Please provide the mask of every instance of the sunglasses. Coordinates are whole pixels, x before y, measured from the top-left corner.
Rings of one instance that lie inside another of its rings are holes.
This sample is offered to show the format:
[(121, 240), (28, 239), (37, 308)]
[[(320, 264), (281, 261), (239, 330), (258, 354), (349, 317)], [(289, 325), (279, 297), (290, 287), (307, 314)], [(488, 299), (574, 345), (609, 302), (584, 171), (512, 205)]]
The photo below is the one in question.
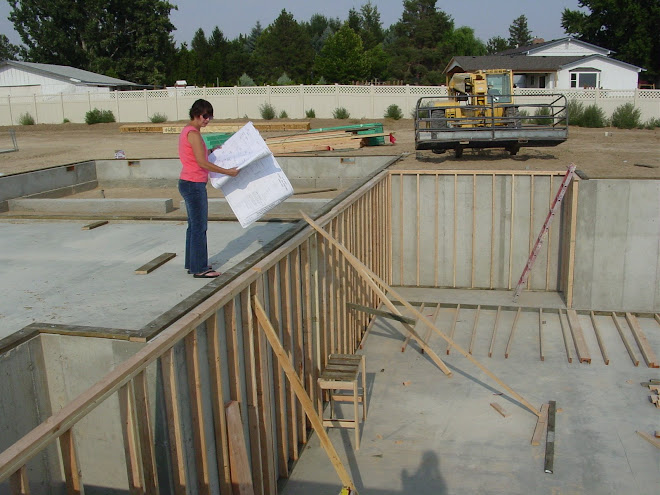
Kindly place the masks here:
[(213, 115), (211, 114), (206, 113), (201, 116), (204, 120), (209, 120), (213, 119)]

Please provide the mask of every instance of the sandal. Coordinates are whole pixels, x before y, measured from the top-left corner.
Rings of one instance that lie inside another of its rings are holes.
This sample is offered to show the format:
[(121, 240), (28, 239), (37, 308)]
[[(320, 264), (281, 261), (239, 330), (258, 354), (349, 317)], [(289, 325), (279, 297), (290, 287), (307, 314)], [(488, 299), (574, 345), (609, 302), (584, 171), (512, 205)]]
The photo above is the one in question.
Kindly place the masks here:
[(215, 278), (220, 276), (222, 274), (219, 272), (217, 272), (210, 268), (205, 271), (201, 273), (197, 274), (193, 274), (194, 279), (195, 278)]

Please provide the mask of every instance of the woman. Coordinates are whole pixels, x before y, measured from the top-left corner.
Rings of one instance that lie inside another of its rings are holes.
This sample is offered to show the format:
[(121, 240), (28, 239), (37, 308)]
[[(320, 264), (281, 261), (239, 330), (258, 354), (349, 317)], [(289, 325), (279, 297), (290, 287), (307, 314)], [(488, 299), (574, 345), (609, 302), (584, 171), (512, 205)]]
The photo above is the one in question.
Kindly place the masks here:
[(179, 183), (179, 191), (185, 201), (188, 219), (188, 227), (186, 233), (185, 268), (196, 278), (212, 278), (219, 277), (220, 273), (212, 269), (208, 262), (207, 241), (208, 203), (206, 186), (210, 170), (231, 176), (235, 176), (239, 173), (237, 168), (224, 169), (208, 161), (208, 150), (201, 136), (201, 128), (206, 127), (213, 117), (213, 106), (207, 101), (199, 98), (191, 107), (189, 114), (191, 120), (184, 128), (179, 137), (179, 156), (182, 166)]

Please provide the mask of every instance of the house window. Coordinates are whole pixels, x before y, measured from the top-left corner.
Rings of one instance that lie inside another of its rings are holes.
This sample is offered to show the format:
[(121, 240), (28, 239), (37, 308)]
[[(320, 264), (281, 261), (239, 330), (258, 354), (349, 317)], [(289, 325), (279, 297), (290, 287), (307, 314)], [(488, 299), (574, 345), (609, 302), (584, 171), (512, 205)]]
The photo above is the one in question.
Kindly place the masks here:
[(599, 87), (599, 72), (572, 72), (570, 82), (571, 88), (594, 88)]

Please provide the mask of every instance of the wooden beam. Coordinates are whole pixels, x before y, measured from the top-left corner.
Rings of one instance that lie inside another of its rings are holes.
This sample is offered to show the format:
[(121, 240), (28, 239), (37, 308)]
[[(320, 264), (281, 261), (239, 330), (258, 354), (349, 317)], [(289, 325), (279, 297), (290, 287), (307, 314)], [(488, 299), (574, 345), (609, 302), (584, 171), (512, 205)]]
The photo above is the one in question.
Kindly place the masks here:
[(658, 440), (646, 432), (636, 431), (637, 434), (648, 442), (652, 445), (659, 449), (660, 449), (660, 440)]
[(473, 353), (474, 344), (476, 339), (476, 335), (479, 318), (480, 312), (480, 305), (478, 305), (477, 308), (474, 322), (468, 351), (470, 355), (471, 354)]
[(82, 484), (80, 466), (78, 461), (77, 452), (73, 435), (73, 431), (69, 429), (60, 436), (59, 439), (63, 465), (67, 495), (80, 495), (84, 493)]
[(82, 230), (91, 230), (107, 224), (108, 224), (108, 220), (100, 220), (102, 221), (98, 221), (87, 224), (82, 227)]
[[(413, 334), (409, 333), (404, 340), (404, 341), (401, 348), (401, 352), (404, 352), (412, 335)], [(419, 333), (419, 328), (421, 325), (419, 321), (418, 320), (415, 324), (415, 331)], [(422, 303), (420, 307), (420, 312), (423, 312), (425, 307), (425, 303)]]
[(641, 353), (646, 363), (649, 368), (660, 368), (660, 364), (658, 362), (658, 358), (649, 343), (646, 336), (642, 330), (636, 317), (629, 312), (626, 312), (625, 316), (632, 333), (637, 343)]
[(499, 321), (501, 310), (501, 306), (498, 306), (495, 320), (492, 333), (491, 342), (489, 350), (488, 357), (492, 357), (495, 342)]
[(176, 376), (176, 368), (173, 348), (169, 348), (161, 357), (161, 368), (163, 383), (165, 408), (169, 441), (169, 447), (172, 467), (171, 471), (174, 487), (174, 493), (177, 495), (184, 495), (187, 493), (186, 484), (186, 473), (181, 426), (181, 422), (178, 399)]
[(572, 353), (570, 347), (568, 336), (568, 333), (563, 320), (563, 315), (561, 307), (558, 311), (560, 324), (566, 352), (568, 362), (572, 364)]
[(309, 418), (316, 433), (319, 437), (321, 445), (324, 449), (337, 473), (344, 487), (348, 487), (352, 491), (356, 490), (354, 484), (348, 473), (342, 463), (340, 458), (323, 426), (322, 421), (316, 412), (314, 404), (310, 398), (306, 393), (303, 385), (296, 373), (281, 344), (277, 333), (268, 318), (261, 304), (257, 298), (253, 297), (253, 306), (256, 317), (268, 340), (279, 363), (291, 384), (298, 399), (301, 402), (303, 409)]
[(599, 326), (595, 317), (594, 311), (590, 311), (590, 315), (593, 327), (596, 337), (605, 365), (609, 365), (609, 359), (606, 347), (602, 338)]
[[(460, 310), (460, 304), (457, 304), (457, 305), (454, 316), (452, 326), (450, 330), (449, 337), (453, 340), (455, 332), (456, 322), (457, 324), (458, 317)], [(450, 353), (451, 345), (452, 344), (448, 343), (446, 349), (446, 354), (449, 355)]]
[(507, 344), (505, 352), (505, 358), (509, 358), (510, 351), (517, 326), (522, 308), (518, 306), (518, 309), (516, 313), (510, 334)]
[(347, 305), (348, 308), (374, 315), (383, 317), (395, 320), (402, 323), (406, 323), (412, 325), (416, 324), (416, 320), (413, 318), (407, 317), (400, 314), (393, 313), (371, 308), (353, 303), (348, 302)]
[(149, 401), (147, 384), (146, 371), (143, 370), (133, 379), (137, 433), (139, 440), (140, 453), (144, 483), (145, 493), (148, 495), (157, 495), (159, 492), (158, 480), (154, 448), (154, 442), (151, 425), (151, 410), (149, 406)]
[[(337, 247), (362, 276), (364, 280), (368, 283), (390, 310), (394, 312), (398, 312), (397, 308), (388, 298), (387, 294), (391, 294), (395, 298), (399, 300), (405, 307), (424, 322), (424, 324), (431, 328), (460, 353), (505, 389), (515, 398), (535, 415), (539, 416), (541, 413), (524, 398), (501, 380), (460, 346), (446, 335), (424, 316), (420, 313), (391, 287), (367, 268), (344, 247), (327, 234), (318, 224), (307, 215), (301, 211), (301, 215), (313, 228)], [(387, 293), (383, 292), (380, 287), (382, 287)]]
[[(438, 303), (432, 317), (433, 321), (434, 325), (436, 321), (441, 308), (441, 304), (439, 303)], [(424, 340), (427, 344), (428, 345), (430, 341), (430, 339), (434, 331), (430, 328), (428, 328)], [(422, 350), (422, 354), (424, 352), (423, 348)]]
[(547, 425), (545, 460), (544, 469), (545, 473), (552, 474), (554, 470), (554, 453), (555, 431), (555, 425), (556, 401), (549, 401)]
[(548, 414), (549, 404), (543, 404), (541, 408), (541, 416), (537, 419), (537, 423), (531, 440), (531, 445), (536, 446), (540, 445), (540, 441), (543, 433), (547, 426)]
[(18, 471), (11, 475), (10, 480), (10, 491), (11, 495), (30, 495), (30, 492), (26, 466), (22, 466)]
[(507, 417), (508, 415), (500, 405), (496, 403), (490, 403), (490, 406), (494, 408), (502, 417)]
[(617, 316), (615, 312), (611, 312), (611, 316), (614, 322), (618, 332), (625, 346), (635, 367), (639, 365), (639, 360), (636, 355), (624, 333), (623, 329), (621, 326)]
[(543, 308), (539, 308), (539, 345), (540, 361), (544, 361), (545, 357), (544, 353), (543, 330), (544, 324), (545, 326), (545, 322), (543, 319)]
[(225, 407), (227, 421), (228, 441), (230, 456), (231, 485), (233, 490), (233, 495), (255, 495), (245, 441), (245, 437), (239, 405), (237, 401), (229, 401)]
[(591, 356), (585, 340), (583, 331), (578, 318), (576, 311), (572, 309), (568, 309), (566, 312), (569, 325), (573, 338), (580, 363), (591, 363)]
[(176, 253), (164, 253), (138, 268), (135, 271), (136, 274), (148, 274), (175, 257), (176, 257)]

